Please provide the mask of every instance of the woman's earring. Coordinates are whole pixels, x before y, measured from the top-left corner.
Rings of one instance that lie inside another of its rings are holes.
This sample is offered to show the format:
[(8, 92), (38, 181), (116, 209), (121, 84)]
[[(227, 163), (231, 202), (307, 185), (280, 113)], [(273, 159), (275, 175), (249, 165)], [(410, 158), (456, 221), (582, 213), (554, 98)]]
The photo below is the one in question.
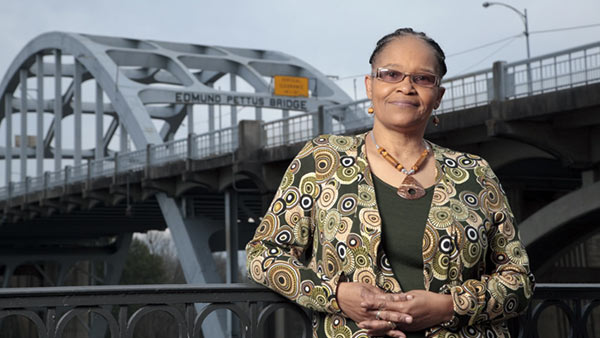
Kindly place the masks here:
[(367, 111), (369, 115), (372, 115), (374, 113), (374, 109), (373, 106), (370, 106)]
[(432, 121), (433, 125), (437, 127), (439, 125), (440, 121), (439, 117), (438, 117), (436, 112), (434, 112), (434, 114), (432, 118)]

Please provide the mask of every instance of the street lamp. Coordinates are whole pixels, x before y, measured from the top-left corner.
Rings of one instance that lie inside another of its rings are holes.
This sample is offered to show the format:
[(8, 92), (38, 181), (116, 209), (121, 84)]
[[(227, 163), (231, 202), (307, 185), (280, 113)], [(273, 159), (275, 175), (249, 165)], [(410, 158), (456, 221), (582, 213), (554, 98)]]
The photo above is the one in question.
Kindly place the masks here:
[[(531, 58), (530, 53), (529, 32), (528, 28), (528, 24), (527, 9), (522, 12), (510, 5), (500, 2), (486, 2), (482, 3), (483, 8), (487, 8), (493, 5), (498, 5), (503, 6), (510, 9), (519, 15), (522, 20), (524, 24), (524, 33), (526, 40), (527, 57), (528, 61)], [(527, 65), (528, 87), (530, 94), (532, 90), (531, 85), (531, 74), (530, 65), (527, 61)]]

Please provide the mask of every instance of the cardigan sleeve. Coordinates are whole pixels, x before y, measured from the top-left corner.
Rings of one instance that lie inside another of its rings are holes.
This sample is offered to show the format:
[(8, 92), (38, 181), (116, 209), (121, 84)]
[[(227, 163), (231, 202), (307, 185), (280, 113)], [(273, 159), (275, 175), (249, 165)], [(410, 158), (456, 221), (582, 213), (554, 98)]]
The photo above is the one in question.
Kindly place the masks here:
[[(317, 253), (322, 254), (315, 228), (314, 215), (314, 208), (320, 189), (319, 184), (315, 179), (315, 166), (312, 154), (313, 143), (309, 141), (289, 165), (266, 213), (258, 226), (253, 239), (246, 245), (248, 275), (250, 279), (269, 288), (302, 306), (321, 312), (341, 313), (336, 298), (337, 285), (343, 277), (343, 273), (328, 274), (319, 260), (313, 258)], [(323, 255), (332, 256), (326, 253)]]
[(463, 281), (461, 285), (452, 286), (449, 290), (454, 302), (454, 318), (446, 327), (456, 328), (488, 322), (500, 322), (516, 316), (525, 311), (532, 296), (535, 282), (530, 269), (528, 257), (519, 235), (514, 218), (506, 197), (496, 176), (486, 162), (482, 160), (484, 168), (484, 174), (478, 179), (484, 188), (481, 196), (481, 203), (498, 206), (488, 208), (488, 221), (486, 226), (488, 242), (485, 273), (478, 279), (471, 279)]

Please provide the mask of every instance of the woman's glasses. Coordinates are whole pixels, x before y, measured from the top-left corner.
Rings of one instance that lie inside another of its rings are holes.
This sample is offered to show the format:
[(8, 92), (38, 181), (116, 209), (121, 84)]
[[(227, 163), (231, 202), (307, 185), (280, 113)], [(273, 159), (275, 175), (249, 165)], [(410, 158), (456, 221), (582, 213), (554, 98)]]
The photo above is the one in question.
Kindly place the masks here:
[(405, 77), (409, 77), (410, 81), (415, 85), (428, 88), (432, 88), (439, 85), (439, 77), (435, 75), (426, 73), (418, 73), (412, 74), (406, 73), (392, 69), (385, 68), (377, 68), (376, 73), (372, 75), (382, 81), (389, 83), (397, 83), (403, 81)]

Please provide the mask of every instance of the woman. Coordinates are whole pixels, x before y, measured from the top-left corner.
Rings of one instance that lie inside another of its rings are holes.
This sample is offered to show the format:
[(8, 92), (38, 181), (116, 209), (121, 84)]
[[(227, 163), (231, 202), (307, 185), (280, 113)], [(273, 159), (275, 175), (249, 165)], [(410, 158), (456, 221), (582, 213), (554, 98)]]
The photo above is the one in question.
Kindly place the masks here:
[(423, 140), (424, 132), (433, 110), (439, 107), (444, 91), (439, 82), (446, 72), (443, 52), (438, 44), (424, 34), (405, 28), (385, 36), (379, 41), (370, 59), (372, 71), (365, 79), (367, 94), (372, 103), (373, 129), (365, 134), (353, 136), (322, 135), (307, 143), (290, 165), (268, 211), (247, 248), (249, 277), (314, 311), (313, 329), (315, 337), (364, 337), (368, 335), (402, 337), (510, 337), (505, 321), (525, 310), (532, 295), (533, 281), (527, 257), (504, 194), (496, 177), (486, 162), (478, 156), (452, 151)]

